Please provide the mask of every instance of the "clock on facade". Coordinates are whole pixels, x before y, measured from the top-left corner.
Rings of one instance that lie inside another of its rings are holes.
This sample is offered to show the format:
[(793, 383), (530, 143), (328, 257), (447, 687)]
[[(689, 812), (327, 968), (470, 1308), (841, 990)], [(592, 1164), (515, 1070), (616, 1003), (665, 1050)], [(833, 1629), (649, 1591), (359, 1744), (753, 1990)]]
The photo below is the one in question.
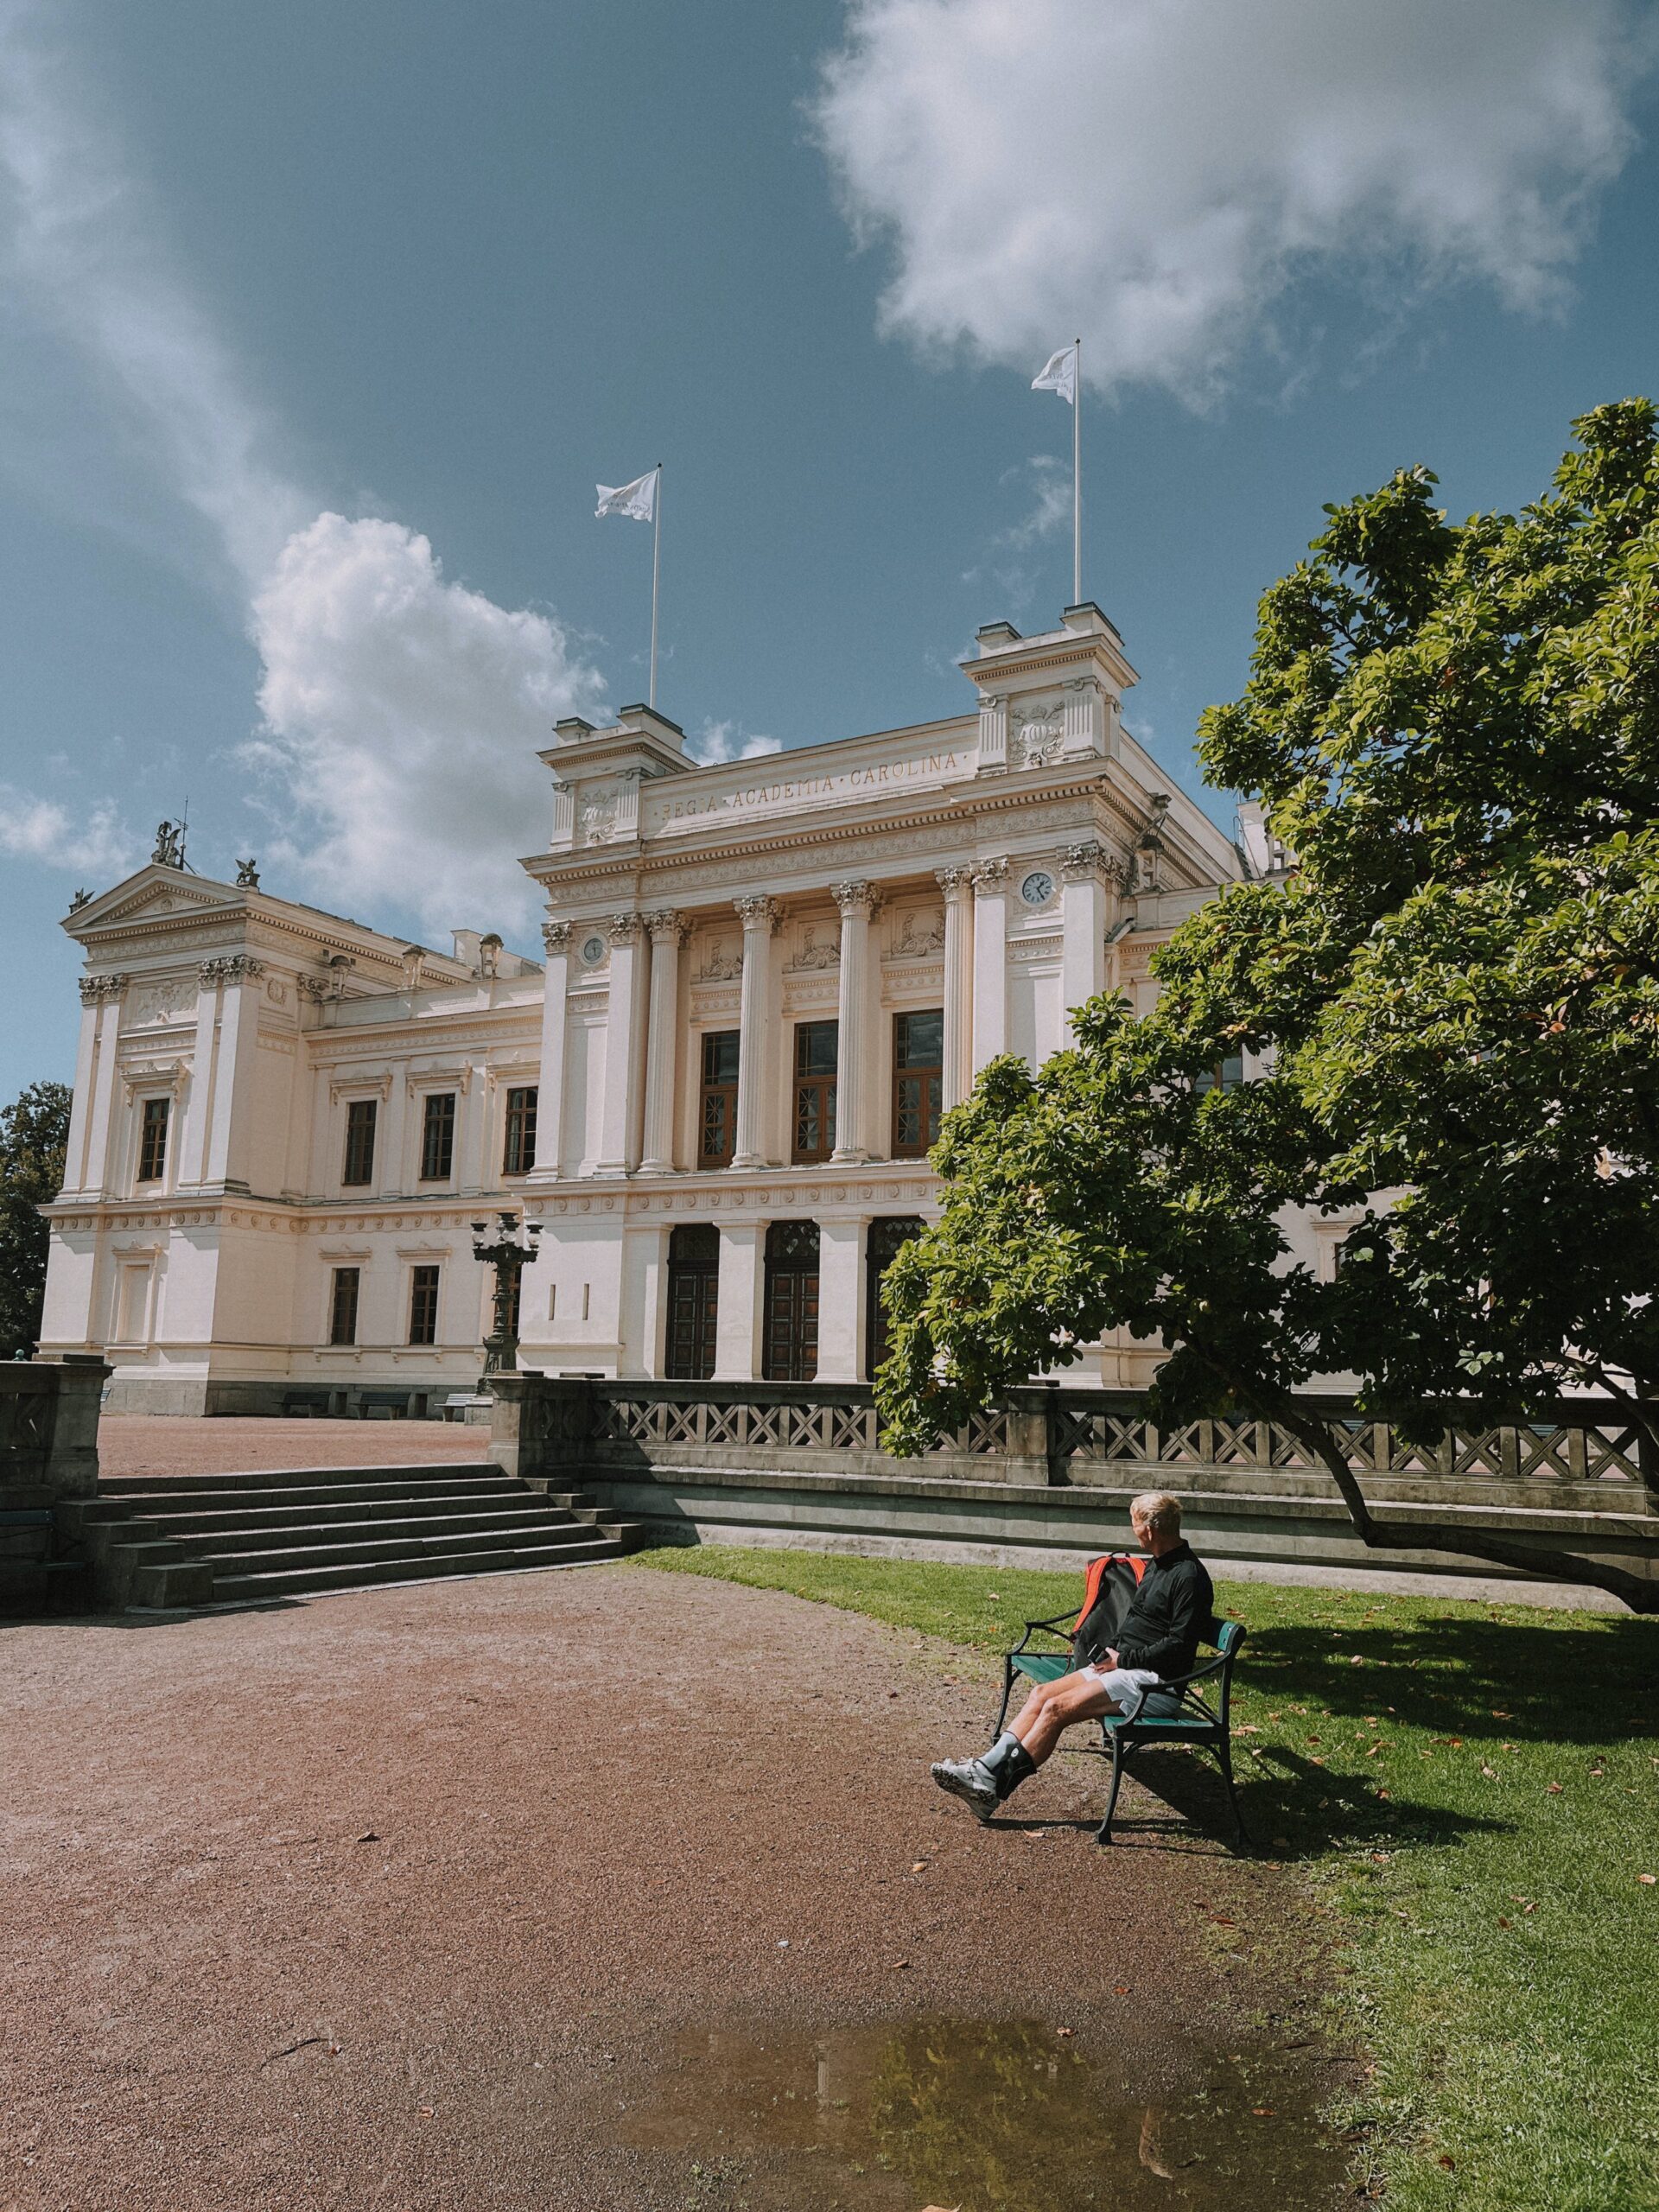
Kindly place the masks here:
[(1020, 886), (1020, 894), (1023, 902), (1033, 908), (1041, 906), (1052, 897), (1054, 887), (1052, 876), (1046, 871), (1034, 870), (1025, 876)]
[(597, 965), (603, 960), (606, 949), (604, 940), (597, 935), (587, 938), (581, 946), (581, 957), (584, 963), (590, 966)]

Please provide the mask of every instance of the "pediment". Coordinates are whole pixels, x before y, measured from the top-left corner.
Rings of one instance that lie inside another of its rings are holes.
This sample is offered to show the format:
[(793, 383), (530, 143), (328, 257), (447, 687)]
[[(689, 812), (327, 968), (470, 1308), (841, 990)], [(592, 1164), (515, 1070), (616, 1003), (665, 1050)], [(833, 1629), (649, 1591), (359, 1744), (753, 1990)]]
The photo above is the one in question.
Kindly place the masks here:
[(170, 868), (152, 865), (72, 912), (63, 925), (71, 936), (79, 938), (111, 929), (240, 912), (245, 908), (246, 897), (235, 887), (208, 880), (187, 876)]

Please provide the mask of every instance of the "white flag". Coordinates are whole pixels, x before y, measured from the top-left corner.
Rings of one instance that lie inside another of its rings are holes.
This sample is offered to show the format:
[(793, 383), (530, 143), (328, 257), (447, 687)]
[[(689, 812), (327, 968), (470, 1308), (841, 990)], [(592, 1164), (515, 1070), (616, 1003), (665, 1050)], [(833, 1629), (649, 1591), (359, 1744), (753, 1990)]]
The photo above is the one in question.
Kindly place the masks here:
[(1076, 405), (1077, 361), (1077, 347), (1075, 342), (1053, 354), (1039, 376), (1033, 382), (1032, 390), (1055, 391), (1070, 404)]
[(596, 486), (599, 502), (596, 511), (596, 519), (614, 513), (645, 522), (654, 519), (658, 471), (654, 469), (621, 487)]

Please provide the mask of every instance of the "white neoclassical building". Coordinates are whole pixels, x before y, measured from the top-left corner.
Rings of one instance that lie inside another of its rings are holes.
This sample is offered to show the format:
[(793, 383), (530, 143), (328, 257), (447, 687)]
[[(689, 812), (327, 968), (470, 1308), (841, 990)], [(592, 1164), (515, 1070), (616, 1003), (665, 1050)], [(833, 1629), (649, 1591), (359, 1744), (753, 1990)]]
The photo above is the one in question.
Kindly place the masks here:
[[(544, 968), (465, 930), (442, 956), (242, 882), (216, 883), (161, 859), (67, 918), (87, 959), (67, 1182), (54, 1206), (42, 1349), (103, 1351), (117, 1369), (111, 1402), (130, 1410), (219, 1412), (430, 1404), (477, 1377), (489, 1290), (470, 1224), (505, 1207), (541, 1224), (540, 1252), (521, 1282), (521, 1362), (555, 1372), (855, 1382), (880, 1354), (879, 1271), (933, 1201), (925, 1156), (940, 1118), (991, 1056), (1012, 1050), (1037, 1063), (1065, 1041), (1068, 1010), (1108, 986), (1145, 1005), (1153, 948), (1218, 885), (1277, 857), (1236, 846), (1169, 783), (1122, 724), (1121, 700), (1135, 678), (1110, 621), (1087, 602), (1037, 637), (990, 625), (963, 667), (975, 696), (960, 716), (741, 762), (697, 766), (672, 721), (637, 707), (605, 729), (569, 720), (553, 733), (545, 842), (522, 863), (545, 894)], [(1146, 1354), (1103, 1345), (1073, 1379), (1141, 1380)]]

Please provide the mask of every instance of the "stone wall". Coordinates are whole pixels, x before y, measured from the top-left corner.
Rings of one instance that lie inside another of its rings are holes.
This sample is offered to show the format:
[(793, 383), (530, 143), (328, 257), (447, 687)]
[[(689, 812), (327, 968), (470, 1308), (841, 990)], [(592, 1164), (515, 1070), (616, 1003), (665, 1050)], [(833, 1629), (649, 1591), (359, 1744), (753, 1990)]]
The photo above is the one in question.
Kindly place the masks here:
[(74, 1559), (73, 1522), (76, 1503), (93, 1496), (98, 1484), (98, 1431), (101, 1390), (111, 1370), (100, 1358), (92, 1358), (0, 1363), (0, 1613), (38, 1612), (63, 1601), (74, 1602), (83, 1576)]

